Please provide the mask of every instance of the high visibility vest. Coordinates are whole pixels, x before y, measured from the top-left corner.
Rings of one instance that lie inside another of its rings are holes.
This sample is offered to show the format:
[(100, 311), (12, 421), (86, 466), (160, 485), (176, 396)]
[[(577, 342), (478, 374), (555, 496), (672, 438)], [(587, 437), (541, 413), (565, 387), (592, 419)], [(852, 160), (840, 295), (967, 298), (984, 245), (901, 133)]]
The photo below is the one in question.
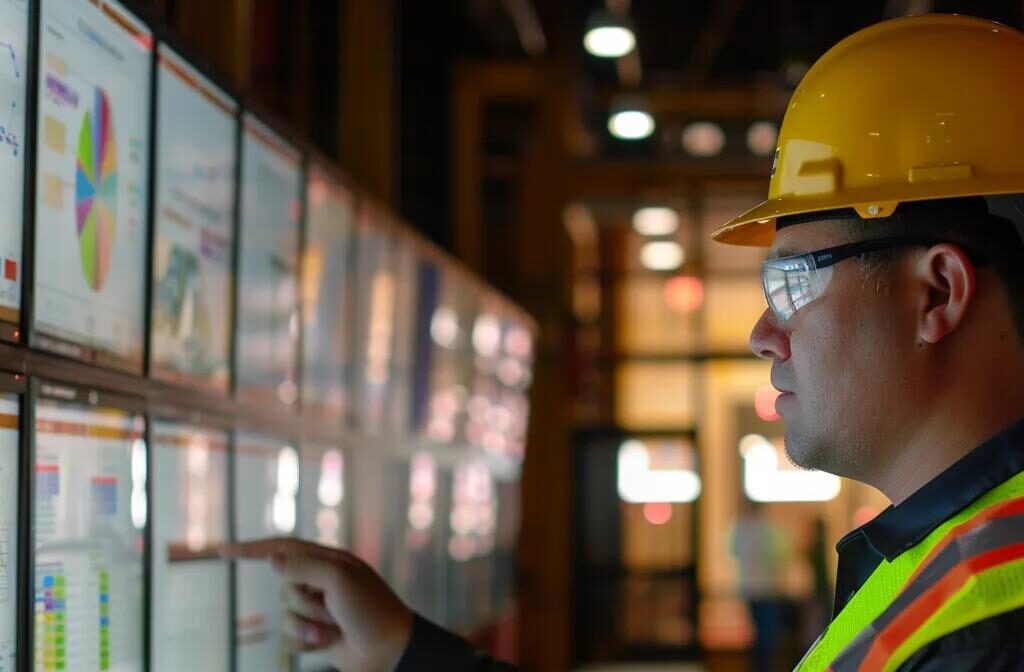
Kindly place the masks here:
[(991, 490), (891, 562), (884, 560), (844, 607), (798, 665), (795, 672), (889, 672), (895, 670), (921, 648), (949, 633), (994, 616), (1024, 607), (1024, 472)]

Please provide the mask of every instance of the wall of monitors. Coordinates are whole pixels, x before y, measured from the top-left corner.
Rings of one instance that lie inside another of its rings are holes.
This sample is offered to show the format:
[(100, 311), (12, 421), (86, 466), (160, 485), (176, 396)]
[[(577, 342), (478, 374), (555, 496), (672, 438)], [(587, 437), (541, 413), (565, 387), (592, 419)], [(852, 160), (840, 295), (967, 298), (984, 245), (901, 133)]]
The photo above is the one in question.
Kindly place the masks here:
[[(264, 562), (227, 562), (219, 554), (225, 542), (283, 535), (355, 550), (380, 569), (423, 614), (466, 631), (483, 625), (489, 610), (460, 611), (442, 580), (487, 562), (493, 550), (483, 518), (467, 533), (465, 489), (479, 510), (494, 510), (492, 482), (518, 473), (535, 331), (528, 316), (415, 235), (332, 163), (255, 109), (131, 10), (115, 0), (0, 0), (0, 349), (14, 375), (0, 371), (0, 670), (256, 670), (323, 669), (323, 658), (290, 655), (279, 578)], [(463, 463), (475, 465), (468, 481), (452, 471)], [(484, 595), (486, 586), (466, 582), (465, 594)], [(463, 506), (452, 528), (453, 502)]]

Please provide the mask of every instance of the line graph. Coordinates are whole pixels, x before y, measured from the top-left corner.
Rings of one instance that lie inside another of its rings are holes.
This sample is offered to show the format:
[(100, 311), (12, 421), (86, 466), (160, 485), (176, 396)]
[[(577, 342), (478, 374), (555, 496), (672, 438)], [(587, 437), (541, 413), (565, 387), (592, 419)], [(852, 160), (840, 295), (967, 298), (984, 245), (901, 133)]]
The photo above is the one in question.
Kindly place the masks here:
[[(16, 97), (10, 101), (8, 118), (6, 124), (0, 126), (0, 142), (10, 147), (14, 157), (19, 156), (20, 145), (20, 141), (13, 128), (15, 121), (18, 108), (18, 102)], [(17, 81), (21, 79), (21, 74), (18, 62), (17, 52), (14, 45), (8, 42), (0, 41), (0, 54), (4, 49), (9, 54), (13, 73), (13, 79)], [(23, 86), (18, 88), (23, 91)]]

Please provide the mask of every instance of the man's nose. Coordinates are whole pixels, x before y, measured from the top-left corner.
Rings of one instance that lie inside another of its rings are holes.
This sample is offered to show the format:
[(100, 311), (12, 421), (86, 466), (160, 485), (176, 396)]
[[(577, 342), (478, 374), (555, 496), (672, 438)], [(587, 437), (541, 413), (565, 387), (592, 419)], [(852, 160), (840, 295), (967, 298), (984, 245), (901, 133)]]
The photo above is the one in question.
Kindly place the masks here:
[(751, 351), (759, 358), (780, 361), (784, 361), (790, 358), (790, 347), (789, 336), (780, 326), (770, 309), (766, 309), (755, 324), (751, 332), (749, 342)]

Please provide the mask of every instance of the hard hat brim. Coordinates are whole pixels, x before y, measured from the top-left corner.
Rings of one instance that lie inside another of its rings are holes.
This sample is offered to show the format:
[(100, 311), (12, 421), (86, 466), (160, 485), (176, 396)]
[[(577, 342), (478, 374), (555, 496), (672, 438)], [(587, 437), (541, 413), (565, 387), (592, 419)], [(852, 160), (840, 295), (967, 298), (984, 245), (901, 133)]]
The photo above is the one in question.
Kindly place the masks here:
[(712, 239), (720, 243), (743, 246), (768, 247), (774, 242), (777, 218), (786, 216), (800, 215), (850, 208), (862, 219), (876, 219), (890, 216), (900, 203), (907, 202), (950, 198), (1015, 194), (1024, 192), (1024, 175), (966, 179), (958, 182), (941, 181), (895, 185), (889, 187), (844, 191), (840, 198), (838, 194), (819, 199), (804, 197), (785, 196), (767, 201), (726, 223), (712, 233)]

